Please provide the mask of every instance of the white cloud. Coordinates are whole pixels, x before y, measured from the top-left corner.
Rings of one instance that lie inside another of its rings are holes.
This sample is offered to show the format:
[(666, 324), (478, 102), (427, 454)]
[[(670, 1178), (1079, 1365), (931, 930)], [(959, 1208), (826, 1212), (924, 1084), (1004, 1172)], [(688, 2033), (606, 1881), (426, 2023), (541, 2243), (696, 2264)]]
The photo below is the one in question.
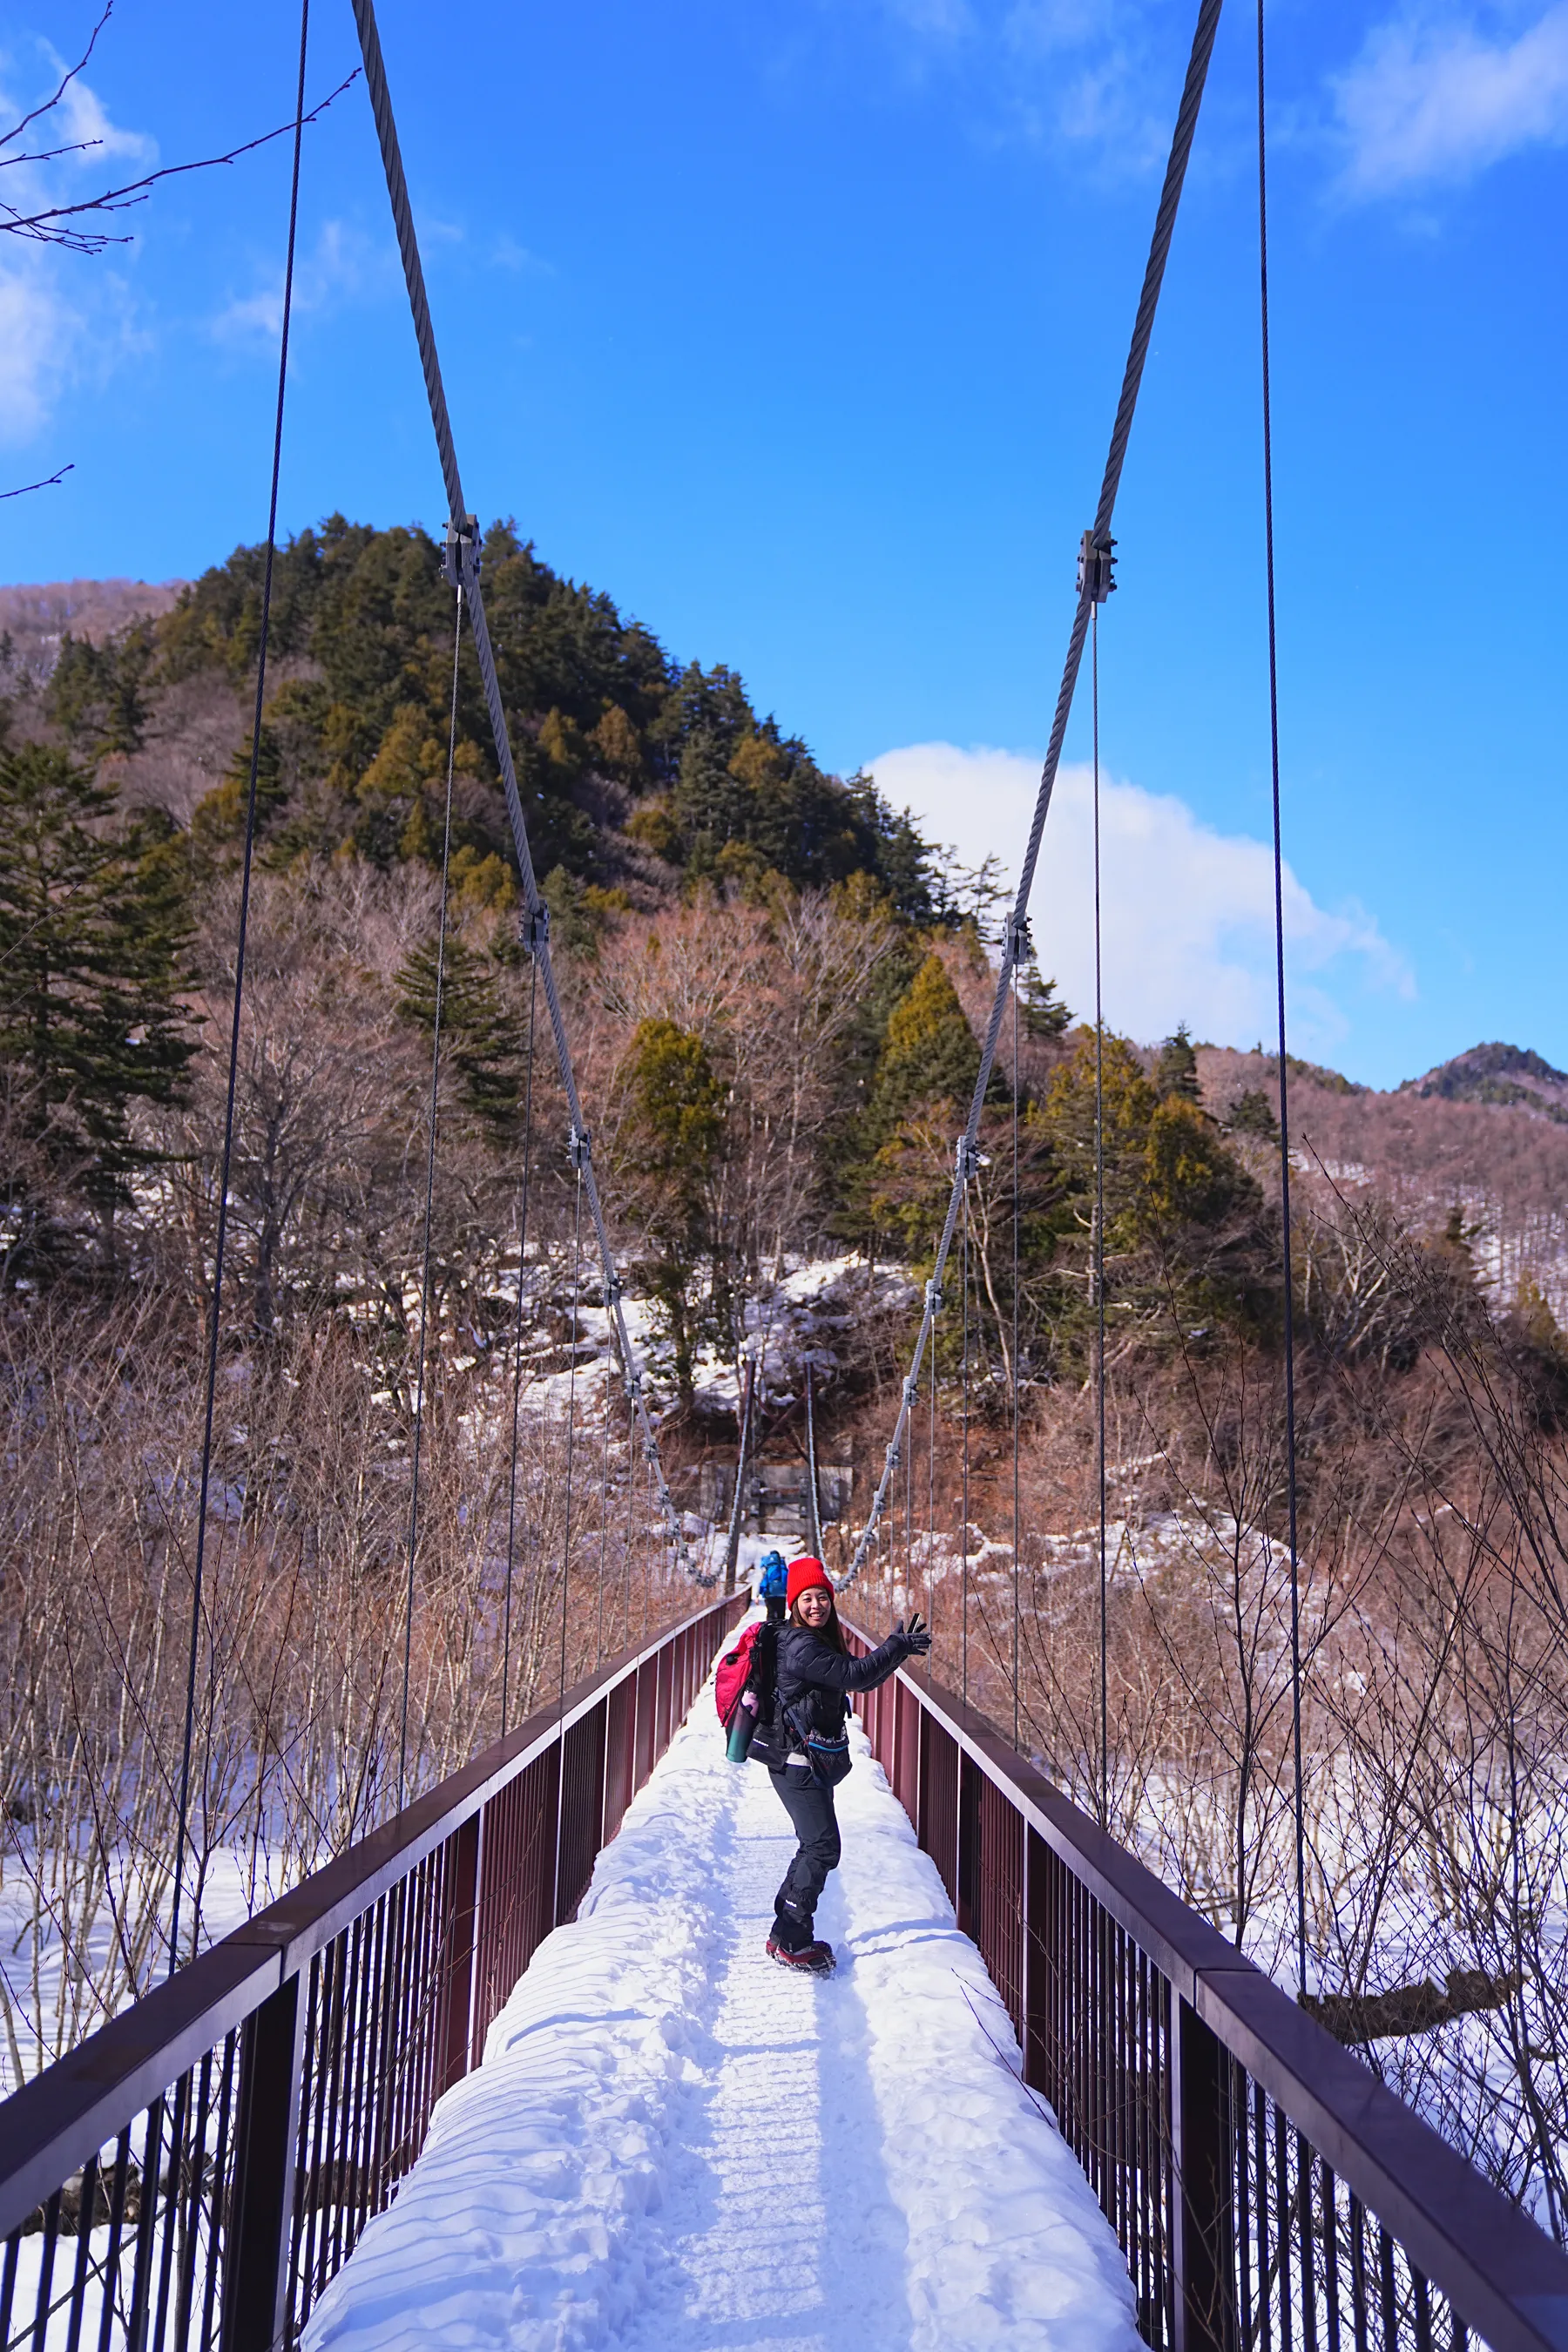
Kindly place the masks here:
[[(1142, 1042), (1168, 1034), (1179, 1019), (1213, 1042), (1248, 1046), (1274, 1026), (1273, 852), (1263, 841), (1214, 832), (1180, 801), (1101, 774), (1102, 963), (1107, 1021)], [(1040, 761), (1026, 754), (931, 742), (893, 750), (868, 763), (882, 793), (898, 807), (908, 805), (927, 836), (954, 845), (966, 866), (998, 854), (1015, 885), (1038, 785)], [(1349, 1027), (1340, 991), (1369, 982), (1407, 997), (1415, 993), (1408, 969), (1365, 911), (1352, 902), (1335, 913), (1320, 907), (1287, 866), (1284, 893), (1289, 1015), (1296, 1043), (1319, 1056), (1334, 1049)], [(1032, 894), (1031, 917), (1041, 970), (1053, 975), (1076, 1014), (1091, 1013), (1093, 1002), (1092, 780), (1088, 767), (1068, 766), (1058, 773)]]
[(79, 313), (72, 310), (37, 268), (0, 269), (0, 440), (11, 446), (31, 442), (47, 422), (59, 384), (68, 373), (83, 335), (84, 322)]
[[(335, 218), (323, 223), (312, 253), (297, 260), (292, 303), (296, 316), (335, 310), (360, 299), (386, 280), (392, 266), (392, 255), (352, 226)], [(258, 339), (275, 346), (281, 331), (283, 287), (280, 272), (251, 294), (232, 297), (212, 322), (211, 333), (217, 341), (242, 344)]]
[(1338, 127), (1346, 152), (1341, 185), (1349, 195), (1375, 196), (1436, 182), (1462, 180), (1527, 145), (1568, 142), (1568, 0), (1558, 0), (1521, 30), (1483, 33), (1474, 16), (1415, 8), (1373, 30), (1353, 66), (1331, 81)]
[[(61, 390), (84, 376), (102, 379), (126, 350), (139, 347), (125, 277), (103, 261), (90, 264), (48, 245), (8, 238), (0, 271), (0, 443), (17, 446), (36, 439), (49, 423)], [(71, 84), (58, 111), (34, 127), (32, 137), (42, 147), (94, 142), (86, 153), (64, 156), (48, 164), (15, 163), (6, 173), (5, 200), (17, 211), (31, 212), (96, 193), (110, 182), (105, 168), (110, 162), (151, 169), (158, 159), (155, 141), (115, 125), (94, 89), (79, 80)], [(14, 122), (33, 104), (0, 89), (0, 121)], [(55, 50), (42, 43), (52, 86), (65, 68)], [(89, 215), (81, 226), (101, 226)]]
[(1170, 137), (1169, 109), (1173, 100), (1163, 13), (1150, 0), (861, 0), (888, 31), (900, 76), (920, 84), (942, 76), (973, 134), (988, 145), (1019, 139), (1101, 174), (1119, 180), (1143, 175), (1163, 162)]
[[(79, 143), (89, 147), (89, 152), (69, 160), (82, 171), (100, 171), (105, 161), (119, 160), (139, 163), (151, 170), (158, 162), (157, 142), (149, 135), (113, 125), (100, 99), (89, 85), (79, 79), (68, 85), (57, 114), (45, 120), (52, 130), (58, 125), (60, 137), (49, 136), (45, 144)], [(47, 53), (56, 68), (63, 72), (63, 62), (51, 48)]]

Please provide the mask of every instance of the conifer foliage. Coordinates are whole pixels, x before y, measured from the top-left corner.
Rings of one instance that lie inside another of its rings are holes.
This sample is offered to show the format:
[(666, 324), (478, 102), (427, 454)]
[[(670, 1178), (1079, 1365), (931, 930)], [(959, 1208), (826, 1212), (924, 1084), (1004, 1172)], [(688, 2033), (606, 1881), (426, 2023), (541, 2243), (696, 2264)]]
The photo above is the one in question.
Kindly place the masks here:
[(132, 1132), (133, 1105), (174, 1101), (196, 1044), (192, 1023), (180, 1000), (192, 938), (182, 861), (169, 820), (156, 814), (121, 814), (115, 785), (96, 782), (61, 749), (29, 743), (0, 757), (0, 1061), (7, 1085), (6, 1160), (0, 1172), (10, 1234), (10, 1270), (60, 1245), (64, 1205), (73, 1199), (89, 1208), (106, 1254), (111, 1247), (113, 1216), (129, 1201), (131, 1179), (151, 1156)]

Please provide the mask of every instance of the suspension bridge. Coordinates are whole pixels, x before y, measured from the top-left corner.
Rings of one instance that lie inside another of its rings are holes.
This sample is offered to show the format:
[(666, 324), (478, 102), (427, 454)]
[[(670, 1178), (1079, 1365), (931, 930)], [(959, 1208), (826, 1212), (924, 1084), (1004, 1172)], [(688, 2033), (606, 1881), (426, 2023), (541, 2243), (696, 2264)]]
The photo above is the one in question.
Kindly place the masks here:
[[(0, 2352), (271, 2352), (298, 2345), (1568, 2347), (1568, 2256), (970, 1705), (909, 1667), (863, 1701), (835, 1890), (848, 1967), (831, 1984), (784, 1984), (759, 1948), (782, 1853), (788, 1849), (762, 1778), (727, 1766), (703, 1685), (721, 1646), (750, 1605), (735, 1589), (750, 1399), (743, 1413), (723, 1591), (720, 1568), (693, 1555), (660, 1460), (658, 1435), (626, 1320), (485, 615), (476, 518), (466, 504), (373, 1), (353, 1), (448, 508), (454, 672), (466, 627), (484, 685), (523, 899), (532, 1008), (541, 995), (569, 1116), (575, 1285), (586, 1220), (628, 1413), (675, 1565), (692, 1580), (685, 1620), (611, 1658), (441, 1782), (410, 1795), (406, 1649), (396, 1810), (386, 1822), (221, 1941), (179, 1965), (236, 1069), (254, 845), (293, 280), (310, 10), (303, 10), (270, 507), (208, 1350), (206, 1402), (167, 1977), (0, 2106)], [(1112, 585), (1115, 505), (1219, 17), (1220, 0), (1202, 0), (1092, 526), (1082, 536), (1074, 621), (978, 1074), (879, 1485), (840, 1586), (852, 1623), (856, 1587), (896, 1499), (955, 1248), (965, 1249), (981, 1119), (1016, 974), (1032, 957), (1028, 907), (1058, 767), (1087, 650), (1098, 786), (1098, 630)], [(1289, 1150), (1282, 940), (1278, 964), (1280, 1177), (1296, 1801), (1295, 1936), (1306, 1983), (1289, 1256)], [(1258, 194), (1276, 910), (1279, 914), (1263, 17), (1258, 11)], [(437, 961), (406, 1623), (413, 1628), (446, 894)], [(1101, 1768), (1107, 1748), (1103, 1260), (1097, 1255)], [(1013, 1398), (1013, 1690), (1019, 1690), (1016, 1321)], [(1097, 1064), (1098, 1254), (1105, 1205)], [(567, 1431), (565, 1547), (572, 1539), (573, 1431)], [(812, 1450), (804, 1511), (815, 1532), (818, 1477)]]

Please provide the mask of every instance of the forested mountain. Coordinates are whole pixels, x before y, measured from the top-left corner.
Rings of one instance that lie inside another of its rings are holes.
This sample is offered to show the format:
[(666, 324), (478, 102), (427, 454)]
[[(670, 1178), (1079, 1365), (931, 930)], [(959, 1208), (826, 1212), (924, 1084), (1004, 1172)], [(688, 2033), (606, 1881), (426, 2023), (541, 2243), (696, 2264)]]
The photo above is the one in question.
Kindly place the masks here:
[[(194, 1880), (226, 1853), (275, 1887), (384, 1816), (393, 1801), (405, 1643), (414, 1781), (426, 1784), (605, 1651), (687, 1605), (647, 1490), (574, 1184), (471, 646), (458, 646), (453, 843), (433, 1073), (454, 614), (430, 538), (330, 520), (281, 552), (258, 767), (259, 828), (237, 1057), (203, 1614), (191, 1611), (262, 562), (242, 549), (157, 613), (0, 646), (0, 1387), (8, 1505), (0, 1531), (0, 1864), (33, 1890), (34, 1933), (113, 1953), (99, 1976), (64, 1971), (47, 2019), (0, 1983), (0, 2020), (37, 2063), (155, 1967), (194, 1621), (201, 1633)], [(1568, 2213), (1568, 2019), (1558, 1921), (1567, 1900), (1568, 1151), (1554, 1070), (1516, 1048), (1480, 1047), (1393, 1094), (1291, 1065), (1295, 1517), (1287, 1480), (1277, 1064), (1268, 1055), (1109, 1035), (1097, 1045), (1034, 969), (1007, 1011), (920, 1411), (866, 1578), (871, 1606), (935, 1612), (937, 1668), (1011, 1733), (1015, 1656), (1020, 1736), (1068, 1789), (1266, 1965), (1289, 1961), (1292, 1640), (1302, 1656), (1311, 1948), (1352, 2033), (1517, 2194)], [(680, 666), (647, 630), (497, 525), (484, 542), (487, 603), (593, 1144), (671, 1478), (683, 1503), (735, 1442), (742, 1363), (756, 1362), (757, 1441), (772, 1461), (799, 1455), (809, 1360), (821, 1458), (849, 1466), (858, 1520), (887, 1440), (994, 989), (984, 878), (953, 875), (863, 778), (834, 778), (723, 669)], [(1488, 2052), (1373, 2049), (1383, 1992), (1453, 1966), (1487, 1989), (1530, 1984), (1518, 2033), (1494, 2001)], [(138, 1859), (113, 1938), (103, 1933), (107, 1853)]]
[[(870, 874), (908, 915), (931, 912), (921, 844), (860, 777), (846, 782), (822, 772), (801, 742), (756, 712), (734, 672), (674, 663), (645, 626), (623, 617), (608, 596), (559, 577), (503, 523), (484, 536), (485, 600), (538, 869), (565, 893), (574, 886), (647, 905), (678, 880), (751, 881), (771, 870), (798, 887)], [(308, 856), (355, 855), (382, 868), (429, 857), (439, 832), (452, 696), (453, 608), (434, 543), (421, 530), (374, 530), (334, 516), (279, 551), (272, 586), (270, 681), (261, 746), (264, 857), (275, 866)], [(264, 551), (242, 549), (181, 593), (173, 611), (96, 642), (66, 633), (37, 702), (37, 713), (78, 756), (137, 758), (153, 746), (178, 752), (195, 688), (241, 690), (251, 677), (259, 632)], [(466, 897), (507, 904), (511, 849), (476, 660), (466, 640), (458, 661), (456, 872)], [(233, 772), (186, 810), (160, 790), (155, 760), (137, 775), (138, 788), (193, 821), (197, 846), (216, 855), (232, 839), (242, 815), (245, 713), (237, 706)]]

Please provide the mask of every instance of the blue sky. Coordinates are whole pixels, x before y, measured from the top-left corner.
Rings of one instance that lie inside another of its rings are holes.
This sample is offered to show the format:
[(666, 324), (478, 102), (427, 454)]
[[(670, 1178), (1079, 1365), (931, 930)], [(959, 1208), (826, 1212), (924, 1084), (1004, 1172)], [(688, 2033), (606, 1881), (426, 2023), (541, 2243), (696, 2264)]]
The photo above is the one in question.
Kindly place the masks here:
[[(557, 567), (607, 589), (682, 656), (736, 665), (761, 702), (841, 772), (865, 763), (966, 856), (1016, 854), (1060, 668), (1078, 535), (1090, 515), (1193, 13), (1172, 0), (579, 1), (570, 9), (384, 1), (382, 25), (469, 496), (486, 515), (510, 512)], [(1564, 0), (1272, 2), (1273, 266), (1282, 719), (1296, 1044), (1384, 1085), (1484, 1037), (1505, 1036), (1568, 1065), (1558, 913), (1568, 849), (1563, 420), (1568, 319), (1568, 6)], [(1226, 16), (1118, 516), (1121, 584), (1102, 629), (1108, 1014), (1144, 1036), (1185, 1016), (1199, 1033), (1247, 1044), (1268, 1024), (1268, 820), (1249, 12)], [(288, 163), (286, 142), (226, 171), (168, 184), (122, 223), (135, 241), (93, 260), (27, 247), (0, 254), (0, 476), (6, 486), (73, 462), (63, 488), (0, 505), (0, 580), (188, 575), (263, 530)], [(281, 500), (289, 529), (326, 514), (439, 523), (440, 491), (363, 89), (307, 134), (298, 322)], [(298, 17), (169, 0), (117, 0), (71, 127), (107, 143), (71, 184), (221, 149), (288, 116)], [(1087, 992), (1085, 787), (1074, 771), (1049, 832), (1034, 907), (1042, 957), (1080, 1009)], [(92, 0), (0, 0), (0, 90), (29, 104), (91, 27)], [(350, 10), (317, 0), (310, 89), (321, 95), (355, 62)], [(1087, 754), (1086, 701), (1068, 751)]]

